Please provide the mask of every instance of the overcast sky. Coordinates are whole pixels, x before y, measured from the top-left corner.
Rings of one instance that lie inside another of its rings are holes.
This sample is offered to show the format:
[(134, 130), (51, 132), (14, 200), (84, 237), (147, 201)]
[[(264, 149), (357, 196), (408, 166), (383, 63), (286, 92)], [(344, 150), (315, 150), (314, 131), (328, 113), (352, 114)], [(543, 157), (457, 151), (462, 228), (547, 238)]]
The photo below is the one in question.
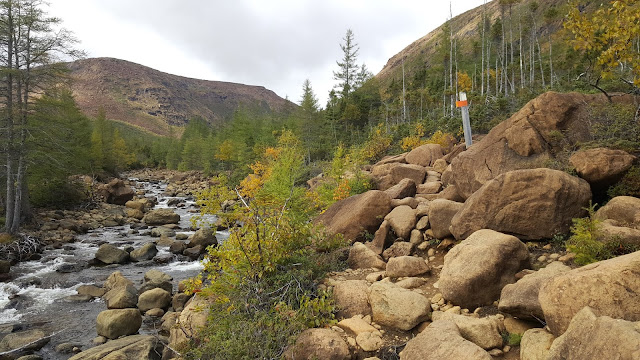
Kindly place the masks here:
[[(339, 46), (348, 28), (352, 29), (360, 49), (358, 59), (375, 74), (380, 71), (390, 57), (444, 22), (449, 17), (449, 2), (436, 0), (168, 0), (50, 0), (49, 14), (62, 18), (65, 27), (73, 32), (80, 41), (78, 47), (86, 51), (89, 57), (114, 57), (134, 62), (173, 74), (201, 79), (225, 81), (263, 86), (295, 102), (300, 102), (302, 82), (308, 78), (323, 107), (329, 91), (336, 83), (332, 75), (342, 54)], [(482, 4), (484, 0), (456, 0), (451, 2), (454, 16)]]

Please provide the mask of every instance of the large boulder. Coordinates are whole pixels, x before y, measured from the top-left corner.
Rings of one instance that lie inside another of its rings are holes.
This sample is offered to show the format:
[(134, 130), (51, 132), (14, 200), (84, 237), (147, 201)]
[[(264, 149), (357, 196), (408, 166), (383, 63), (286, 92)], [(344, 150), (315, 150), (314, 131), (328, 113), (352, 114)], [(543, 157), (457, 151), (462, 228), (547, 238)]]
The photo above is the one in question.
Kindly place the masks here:
[(338, 333), (329, 329), (307, 329), (299, 335), (294, 344), (284, 354), (285, 359), (292, 360), (310, 360), (315, 359), (338, 360), (347, 360), (352, 358), (347, 344)]
[(337, 234), (343, 234), (345, 238), (353, 242), (364, 239), (363, 232), (374, 233), (380, 226), (384, 218), (391, 210), (391, 199), (384, 191), (372, 190), (365, 193), (354, 196), (348, 198), (337, 202), (332, 205), (322, 214), (316, 218), (315, 222), (324, 224), (330, 233)]
[(130, 200), (134, 197), (135, 193), (133, 189), (129, 186), (125, 184), (123, 180), (119, 179), (112, 179), (109, 183), (98, 186), (97, 190), (97, 194), (103, 201), (111, 204), (124, 205)]
[(549, 351), (555, 339), (555, 336), (543, 329), (539, 328), (533, 328), (525, 332), (521, 339), (520, 346), (520, 360), (547, 360), (548, 358)]
[(527, 319), (532, 320), (543, 319), (544, 317), (540, 303), (538, 299), (539, 291), (542, 285), (551, 279), (570, 270), (569, 267), (560, 262), (556, 261), (541, 269), (533, 273), (526, 275), (515, 283), (506, 285), (502, 290), (498, 308), (501, 312), (507, 313), (520, 319)]
[(107, 292), (115, 288), (128, 286), (129, 285), (134, 286), (133, 282), (125, 277), (120, 271), (115, 271), (109, 275), (105, 282), (103, 286)]
[(612, 220), (605, 220), (600, 225), (597, 235), (597, 240), (604, 243), (613, 242), (616, 244), (630, 245), (636, 247), (640, 245), (640, 229), (631, 228), (623, 226), (616, 226), (616, 222)]
[(600, 315), (632, 321), (640, 321), (640, 295), (640, 275), (640, 251), (634, 253), (595, 263), (575, 269), (554, 278), (544, 284), (539, 291), (539, 299), (544, 315), (545, 320), (551, 332), (557, 336), (563, 334), (567, 329), (571, 320), (583, 307), (588, 306)]
[(114, 288), (110, 290), (104, 294), (104, 299), (107, 305), (107, 309), (113, 309), (136, 308), (138, 301), (138, 292), (136, 288), (132, 285), (127, 285)]
[(217, 239), (215, 235), (215, 231), (210, 228), (203, 228), (196, 231), (192, 236), (187, 246), (192, 247), (200, 245), (203, 249), (209, 246), (214, 246), (218, 245)]
[(411, 256), (399, 256), (390, 258), (386, 267), (386, 276), (393, 278), (418, 276), (430, 272), (430, 267), (423, 258)]
[(45, 332), (39, 329), (33, 329), (7, 334), (0, 340), (0, 353), (8, 352), (20, 349), (23, 351), (37, 351), (49, 342), (50, 338)]
[(553, 342), (546, 360), (573, 360), (596, 359), (640, 359), (640, 333), (638, 323), (602, 316), (598, 317), (589, 307), (585, 307), (575, 315), (565, 333), (559, 337)]
[(175, 224), (179, 223), (180, 219), (180, 215), (176, 213), (171, 209), (165, 208), (149, 211), (144, 217), (143, 220), (147, 225), (153, 225), (153, 226), (169, 224)]
[(351, 246), (348, 257), (347, 262), (350, 268), (354, 269), (371, 268), (386, 269), (386, 264), (378, 254), (367, 246), (359, 242), (356, 242)]
[(166, 309), (171, 305), (172, 299), (171, 294), (165, 290), (160, 288), (154, 288), (144, 292), (140, 294), (137, 305), (141, 312), (145, 312), (151, 309), (156, 308)]
[(439, 320), (432, 323), (415, 337), (407, 342), (407, 344), (400, 354), (400, 360), (492, 360), (492, 358), (484, 349), (462, 337), (459, 329), (455, 322), (451, 320)]
[(415, 196), (416, 192), (416, 183), (411, 179), (403, 179), (397, 184), (384, 191), (390, 196), (391, 199), (403, 199), (407, 197), (411, 197)]
[(386, 190), (399, 183), (406, 178), (413, 180), (417, 184), (422, 184), (425, 179), (427, 169), (424, 166), (411, 164), (388, 163), (386, 164), (372, 166), (372, 176), (377, 185), (380, 190)]
[(498, 298), (503, 287), (516, 281), (515, 274), (529, 266), (529, 253), (525, 244), (516, 237), (487, 229), (483, 229), (475, 232), (465, 240), (451, 249), (445, 256), (444, 263), (438, 283), (443, 297), (462, 307), (469, 308), (490, 304)]
[(95, 254), (95, 258), (105, 264), (123, 264), (129, 261), (130, 257), (129, 253), (110, 244), (102, 244), (98, 249)]
[(158, 252), (156, 245), (150, 242), (145, 244), (141, 247), (132, 251), (130, 254), (131, 260), (135, 262), (150, 260), (154, 258)]
[(416, 225), (416, 211), (409, 206), (405, 205), (401, 205), (393, 209), (384, 219), (388, 222), (396, 235), (402, 239), (409, 240), (411, 231)]
[[(603, 104), (608, 101), (604, 95), (587, 95), (575, 93), (565, 93), (547, 92), (532, 100), (510, 118), (494, 127), (484, 138), (451, 160), (452, 172), (452, 182), (457, 186), (459, 194), (466, 199), (487, 182), (509, 171), (541, 167), (545, 162), (553, 157), (552, 151), (557, 144), (558, 133), (564, 137), (563, 142), (571, 144), (589, 139), (589, 129), (585, 124), (589, 104)], [(627, 101), (619, 98), (614, 101)]]
[(431, 304), (429, 299), (413, 291), (398, 286), (389, 282), (375, 282), (369, 289), (369, 302), (371, 306), (373, 321), (381, 325), (388, 326), (397, 329), (406, 331), (410, 330), (423, 321), (428, 320), (431, 313)]
[(150, 335), (133, 335), (110, 341), (102, 345), (91, 348), (81, 352), (73, 356), (68, 360), (91, 360), (114, 359), (160, 360), (163, 348), (163, 344), (157, 337)]
[(451, 235), (450, 226), (451, 228), (451, 222), (455, 215), (463, 208), (465, 204), (443, 199), (437, 199), (429, 202), (429, 213), (428, 211), (429, 221), (434, 236), (438, 239), (443, 239)]
[(511, 171), (487, 182), (466, 201), (463, 208), (452, 219), (451, 232), (458, 239), (464, 239), (477, 230), (490, 229), (515, 235), (524, 240), (550, 238), (559, 233), (567, 233), (572, 223), (572, 219), (584, 216), (586, 207), (591, 199), (591, 192), (589, 184), (581, 179), (560, 171), (543, 168)]
[(418, 165), (426, 167), (429, 166), (433, 166), (435, 161), (443, 157), (444, 155), (444, 151), (441, 145), (437, 144), (425, 144), (414, 149), (407, 154), (405, 158), (406, 162), (410, 164)]
[(113, 309), (100, 312), (96, 319), (96, 327), (98, 336), (103, 336), (109, 339), (116, 339), (122, 336), (131, 335), (137, 333), (141, 326), (142, 322), (142, 317), (138, 309)]
[(210, 304), (208, 298), (195, 294), (187, 303), (181, 312), (175, 325), (170, 329), (169, 346), (175, 349), (186, 342), (205, 326), (209, 312)]
[(613, 220), (617, 226), (623, 226), (636, 227), (640, 226), (640, 198), (628, 196), (619, 196), (613, 198), (604, 206), (599, 209), (596, 213), (596, 218), (600, 220)]
[(635, 157), (622, 150), (616, 150), (605, 148), (595, 148), (593, 149), (583, 150), (575, 153), (570, 157), (569, 161), (575, 168), (578, 175), (587, 181), (596, 188), (605, 188), (621, 179), (624, 174), (632, 165)]
[(371, 309), (368, 302), (368, 283), (364, 280), (347, 280), (345, 281), (341, 281), (334, 285), (333, 296), (336, 305), (338, 318), (349, 318), (358, 315), (362, 315), (366, 316), (371, 314)]
[(480, 318), (437, 311), (432, 314), (432, 321), (445, 320), (451, 320), (456, 324), (462, 337), (485, 349), (501, 348), (503, 343), (502, 336), (500, 332), (501, 328), (500, 320), (495, 316)]

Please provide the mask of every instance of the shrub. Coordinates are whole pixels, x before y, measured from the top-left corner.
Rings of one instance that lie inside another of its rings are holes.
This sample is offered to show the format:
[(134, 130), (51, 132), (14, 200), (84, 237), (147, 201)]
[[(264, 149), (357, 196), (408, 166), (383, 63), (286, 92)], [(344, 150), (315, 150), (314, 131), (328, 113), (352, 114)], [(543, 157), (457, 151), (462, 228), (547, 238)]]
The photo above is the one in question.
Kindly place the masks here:
[[(339, 238), (327, 236), (311, 224), (314, 207), (304, 189), (298, 185), (304, 167), (298, 140), (289, 132), (283, 132), (277, 148), (265, 150), (259, 166), (252, 166), (254, 177), (244, 182), (241, 189), (231, 189), (223, 177), (216, 180), (217, 185), (199, 195), (202, 214), (215, 214), (228, 225), (242, 223), (242, 227), (232, 226), (229, 238), (218, 246), (208, 248), (208, 258), (204, 263), (206, 274), (191, 280), (189, 286), (191, 291), (199, 290), (217, 300), (212, 305), (206, 328), (193, 339), (183, 354), (185, 359), (278, 359), (297, 334), (307, 328), (332, 324), (334, 308), (330, 295), (318, 290), (318, 282), (326, 273), (343, 267), (342, 248), (347, 245)], [(239, 206), (225, 214), (220, 211), (223, 201), (239, 197)]]
[(571, 228), (572, 235), (567, 242), (567, 249), (576, 254), (575, 260), (576, 264), (583, 265), (606, 259), (611, 257), (611, 253), (607, 249), (604, 243), (598, 240), (600, 236), (600, 220), (595, 218), (595, 205), (591, 205), (588, 209), (589, 217), (573, 219), (573, 224)]

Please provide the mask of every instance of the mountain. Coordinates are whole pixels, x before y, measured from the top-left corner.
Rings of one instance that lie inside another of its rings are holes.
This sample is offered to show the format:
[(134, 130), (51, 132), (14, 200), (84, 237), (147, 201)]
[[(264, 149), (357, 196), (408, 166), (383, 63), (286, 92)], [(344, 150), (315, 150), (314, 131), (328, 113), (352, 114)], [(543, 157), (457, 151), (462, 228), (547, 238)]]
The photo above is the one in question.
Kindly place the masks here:
[(171, 126), (183, 126), (191, 119), (198, 116), (204, 118), (211, 124), (220, 123), (229, 118), (238, 107), (261, 113), (279, 113), (292, 109), (295, 105), (262, 86), (252, 86), (227, 82), (200, 80), (169, 74), (127, 61), (111, 58), (93, 58), (75, 61), (67, 64), (70, 71), (71, 87), (78, 106), (86, 115), (94, 117), (102, 107), (108, 119), (125, 122), (160, 135), (169, 135)]

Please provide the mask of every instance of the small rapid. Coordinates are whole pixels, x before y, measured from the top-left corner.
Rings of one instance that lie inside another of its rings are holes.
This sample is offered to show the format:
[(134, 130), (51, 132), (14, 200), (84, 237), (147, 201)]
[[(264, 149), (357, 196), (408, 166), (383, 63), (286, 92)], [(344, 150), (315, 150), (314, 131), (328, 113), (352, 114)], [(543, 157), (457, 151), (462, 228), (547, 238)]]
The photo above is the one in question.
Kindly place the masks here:
[[(70, 300), (69, 296), (78, 294), (76, 290), (80, 285), (93, 285), (100, 286), (113, 271), (119, 271), (139, 287), (146, 271), (153, 269), (161, 271), (173, 277), (174, 292), (176, 291), (178, 282), (196, 275), (204, 268), (200, 261), (194, 261), (184, 256), (171, 254), (167, 246), (157, 245), (158, 253), (153, 260), (143, 262), (101, 266), (91, 266), (98, 247), (102, 244), (108, 243), (121, 248), (129, 247), (138, 248), (157, 239), (150, 236), (150, 228), (132, 224), (118, 226), (99, 228), (77, 236), (75, 242), (66, 244), (58, 249), (46, 249), (39, 260), (21, 262), (11, 268), (12, 281), (0, 283), (0, 328), (13, 325), (13, 329), (25, 329), (36, 327), (54, 335), (48, 345), (38, 353), (45, 359), (66, 359), (72, 355), (56, 353), (53, 349), (57, 344), (69, 342), (85, 350), (92, 346), (92, 340), (96, 337), (95, 322), (98, 313), (106, 309), (106, 305), (102, 299), (96, 298), (88, 302), (78, 302)], [(180, 197), (170, 197), (177, 206), (168, 205), (168, 198), (163, 194), (167, 184), (158, 182), (142, 182), (135, 179), (130, 179), (138, 190), (142, 190), (146, 197), (154, 197), (158, 199), (156, 208), (171, 208), (180, 215), (180, 222), (175, 230), (181, 234), (190, 235), (194, 233), (190, 219), (197, 214), (197, 208), (192, 198)], [(144, 334), (156, 334), (157, 323), (145, 323), (139, 332)], [(224, 239), (229, 235), (223, 232), (217, 232), (217, 239)]]

